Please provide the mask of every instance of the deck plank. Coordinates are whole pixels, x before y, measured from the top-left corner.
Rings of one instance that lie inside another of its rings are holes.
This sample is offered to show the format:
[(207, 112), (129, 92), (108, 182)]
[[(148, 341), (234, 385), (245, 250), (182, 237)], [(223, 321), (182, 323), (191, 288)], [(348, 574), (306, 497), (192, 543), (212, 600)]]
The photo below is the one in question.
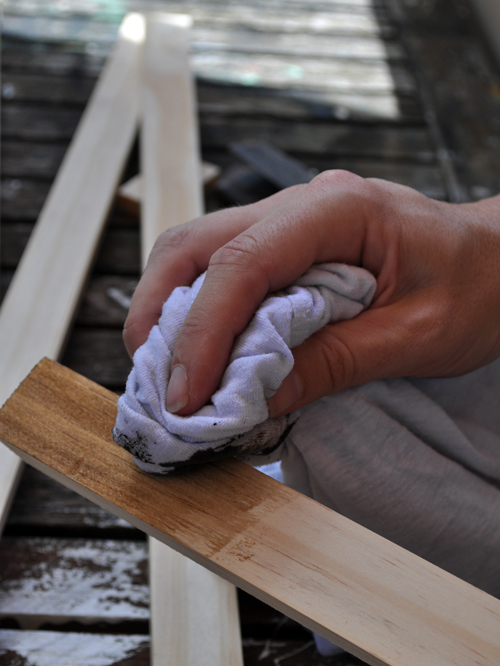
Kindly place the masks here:
[(4, 537), (0, 543), (0, 556), (3, 564), (0, 573), (0, 618), (15, 620), (22, 629), (34, 629), (48, 625), (61, 625), (76, 621), (83, 625), (137, 623), (146, 623), (149, 618), (149, 589), (147, 583), (147, 544), (143, 541), (47, 538), (20, 538)]

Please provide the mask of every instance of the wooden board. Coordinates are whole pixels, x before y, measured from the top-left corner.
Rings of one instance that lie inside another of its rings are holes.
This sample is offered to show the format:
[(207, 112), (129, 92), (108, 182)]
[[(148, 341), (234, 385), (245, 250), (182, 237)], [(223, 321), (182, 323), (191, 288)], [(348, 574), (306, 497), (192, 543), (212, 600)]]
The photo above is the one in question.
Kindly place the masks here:
[[(159, 15), (147, 23), (147, 37), (144, 56), (143, 123), (141, 135), (141, 167), (143, 175), (141, 213), (141, 251), (143, 268), (158, 235), (166, 229), (199, 216), (203, 213), (202, 172), (200, 163), (194, 88), (188, 57), (188, 16)], [(151, 633), (152, 666), (175, 664), (179, 666), (239, 666), (243, 664), (236, 589), (227, 582), (154, 539), (150, 539)]]
[(193, 54), (191, 63), (199, 79), (222, 83), (245, 85), (255, 87), (269, 87), (275, 89), (296, 89), (304, 91), (308, 90), (393, 94), (395, 101), (398, 94), (416, 94), (416, 84), (409, 70), (400, 65), (390, 65), (386, 61), (374, 60), (365, 61), (335, 60), (327, 58), (296, 58), (286, 55), (208, 51)]
[[(140, 215), (140, 205), (143, 197), (142, 192), (142, 176), (138, 174), (119, 187), (118, 192), (117, 199), (119, 206), (131, 214)], [(201, 162), (200, 173), (203, 185), (206, 189), (216, 181), (220, 174), (220, 169), (217, 165), (205, 162)]]
[(25, 631), (0, 629), (0, 663), (6, 666), (92, 666), (149, 666), (149, 641), (147, 636), (134, 634), (100, 635), (92, 633), (43, 631)]
[(90, 278), (83, 295), (77, 315), (75, 323), (90, 326), (100, 326), (123, 327), (130, 304), (133, 293), (138, 283), (138, 278), (118, 275), (95, 275)]
[[(140, 18), (127, 20), (116, 49), (95, 91), (64, 160), (2, 305), (0, 313), (0, 336), (2, 343), (0, 350), (0, 404), (4, 401), (23, 375), (44, 356), (56, 357), (61, 353), (80, 293), (97, 247), (118, 180), (133, 139), (138, 115), (137, 98), (138, 67), (141, 43), (130, 34), (131, 25), (140, 26)], [(4, 523), (21, 467), (19, 460), (3, 447), (0, 452), (0, 531)]]
[(74, 327), (68, 339), (68, 344), (61, 361), (67, 366), (97, 382), (121, 393), (132, 366), (132, 362), (125, 349), (122, 338), (122, 330), (112, 328), (79, 326)]
[[(5, 534), (20, 536), (30, 535), (96, 538), (119, 538), (126, 539), (143, 537), (130, 524), (75, 493), (31, 467), (26, 465), (6, 524)], [(0, 550), (4, 542), (0, 541)]]
[(415, 666), (496, 666), (500, 660), (500, 601), (493, 598), (345, 518), (234, 459), (194, 467), (181, 474), (168, 477), (148, 476), (135, 466), (130, 455), (112, 442), (110, 432), (116, 416), (116, 395), (50, 360), (42, 361), (0, 410), (0, 437), (28, 462), (157, 538), (266, 601), (372, 665)]
[(2, 156), (1, 171), (2, 175), (7, 175), (11, 177), (17, 177), (54, 178), (59, 168), (67, 146), (63, 144), (57, 144), (37, 143), (33, 142), (27, 143), (12, 142), (7, 140), (2, 142)]
[(95, 79), (65, 78), (58, 78), (35, 74), (13, 73), (8, 72), (3, 78), (3, 95), (8, 100), (28, 102), (35, 102), (40, 101), (54, 103), (63, 103), (70, 98), (75, 103), (85, 104), (94, 87)]
[(308, 154), (376, 157), (387, 160), (404, 159), (425, 163), (435, 161), (435, 151), (429, 131), (426, 127), (383, 126), (379, 125), (374, 127), (344, 123), (324, 122), (316, 122), (304, 123), (272, 120), (265, 118), (252, 118), (236, 117), (229, 122), (219, 116), (205, 116), (201, 128), (201, 137), (204, 148), (219, 148), (233, 141), (239, 141), (251, 138), (269, 141), (286, 152), (300, 152)]
[(145, 630), (149, 619), (149, 591), (147, 579), (148, 548), (146, 542), (104, 539), (60, 538), (14, 538), (4, 537), (0, 543), (0, 556), (2, 563), (0, 574), (0, 620), (14, 620), (22, 629), (35, 629), (49, 625), (53, 626), (77, 622), (87, 626), (100, 624), (129, 626), (133, 624), (137, 630)]
[[(142, 263), (144, 267), (157, 236), (164, 230), (199, 216), (203, 209), (199, 140), (196, 119), (194, 86), (187, 55), (187, 39), (186, 28), (190, 19), (185, 15), (183, 25), (170, 25), (165, 21), (148, 21), (147, 47), (144, 54), (143, 121), (141, 137), (141, 167), (143, 175), (143, 195), (141, 223), (141, 241)], [(177, 92), (173, 96), (172, 88)]]
[(40, 212), (50, 189), (50, 185), (46, 182), (38, 182), (28, 179), (9, 178), (2, 181), (1, 186), (1, 196), (2, 214), (4, 218), (15, 220), (36, 219)]

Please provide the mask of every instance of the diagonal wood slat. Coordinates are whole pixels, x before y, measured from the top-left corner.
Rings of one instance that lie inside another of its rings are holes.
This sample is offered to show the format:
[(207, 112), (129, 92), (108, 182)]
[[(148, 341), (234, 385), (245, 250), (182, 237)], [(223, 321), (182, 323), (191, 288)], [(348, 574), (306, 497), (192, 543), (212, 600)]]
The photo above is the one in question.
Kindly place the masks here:
[(374, 666), (472, 666), (494, 666), (500, 662), (500, 601), (495, 599), (347, 519), (233, 459), (196, 467), (170, 477), (150, 476), (138, 470), (129, 454), (112, 443), (111, 431), (116, 415), (116, 395), (54, 362), (43, 359), (0, 411), (0, 437), (24, 460), (155, 537), (342, 646)]
[[(44, 356), (57, 357), (61, 354), (80, 294), (93, 259), (120, 176), (135, 134), (138, 117), (138, 73), (144, 28), (143, 20), (137, 13), (125, 19), (116, 48), (95, 89), (62, 164), (2, 305), (0, 316), (0, 405), (5, 400), (26, 373)], [(0, 446), (0, 532), (7, 515), (21, 469), (20, 461), (7, 450)]]

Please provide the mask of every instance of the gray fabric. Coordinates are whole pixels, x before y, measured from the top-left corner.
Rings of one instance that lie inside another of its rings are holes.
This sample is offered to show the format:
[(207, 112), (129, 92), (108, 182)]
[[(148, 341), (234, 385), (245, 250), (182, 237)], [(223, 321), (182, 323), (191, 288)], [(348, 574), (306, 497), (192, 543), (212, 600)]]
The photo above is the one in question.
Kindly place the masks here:
[(286, 442), (282, 454), (283, 479), (289, 485), (336, 511), (493, 595), (500, 596), (500, 360), (462, 377), (448, 379), (418, 380), (401, 379), (378, 381), (325, 398), (304, 409)]

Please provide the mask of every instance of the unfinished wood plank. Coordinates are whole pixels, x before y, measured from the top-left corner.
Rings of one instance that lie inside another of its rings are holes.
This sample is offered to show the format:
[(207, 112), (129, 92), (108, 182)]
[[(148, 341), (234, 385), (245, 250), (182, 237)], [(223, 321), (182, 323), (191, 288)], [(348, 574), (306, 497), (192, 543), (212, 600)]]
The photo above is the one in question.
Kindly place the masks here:
[(77, 622), (88, 626), (103, 623), (115, 625), (133, 623), (143, 629), (149, 618), (149, 590), (147, 582), (147, 544), (142, 541), (132, 541), (103, 539), (23, 538), (4, 537), (0, 543), (0, 556), (2, 563), (0, 574), (0, 619), (15, 620), (22, 629), (36, 629), (48, 624), (55, 625)]
[[(158, 235), (168, 228), (202, 215), (203, 206), (194, 86), (189, 64), (187, 27), (190, 23), (187, 16), (158, 15), (147, 22), (147, 37), (144, 56), (143, 126), (141, 136), (141, 167), (143, 175), (143, 192), (141, 224), (141, 251), (143, 268)], [(231, 584), (154, 539), (150, 539), (151, 633), (152, 666), (175, 664), (179, 666), (239, 666), (243, 664), (236, 590)]]
[(488, 595), (235, 459), (195, 467), (170, 477), (149, 476), (137, 468), (129, 454), (114, 444), (110, 434), (116, 415), (116, 395), (50, 360), (43, 360), (0, 410), (0, 437), (26, 461), (258, 597), (373, 665), (410, 666), (496, 666), (500, 660), (500, 601)]
[(161, 231), (199, 216), (203, 211), (199, 151), (194, 86), (187, 55), (187, 40), (186, 29), (189, 24), (188, 16), (180, 17), (178, 25), (168, 23), (168, 18), (162, 21), (159, 14), (156, 20), (148, 20), (147, 47), (144, 52), (143, 123), (141, 138), (141, 167), (144, 178), (141, 229), (142, 266), (146, 264), (149, 253), (157, 237)]
[[(142, 198), (142, 177), (139, 173), (118, 188), (117, 202), (123, 209), (132, 214), (140, 215), (140, 206)], [(205, 162), (202, 162), (200, 171), (203, 187), (208, 188), (216, 181), (220, 174), (220, 169), (217, 165)]]
[[(95, 90), (47, 199), (1, 308), (0, 315), (0, 377), (0, 404), (4, 401), (23, 375), (43, 356), (57, 357), (61, 352), (87, 272), (95, 253), (115, 190), (136, 129), (138, 96), (137, 92), (142, 20), (137, 14), (125, 20), (117, 47)], [(21, 467), (19, 460), (3, 447), (0, 452), (0, 531), (4, 522)]]

